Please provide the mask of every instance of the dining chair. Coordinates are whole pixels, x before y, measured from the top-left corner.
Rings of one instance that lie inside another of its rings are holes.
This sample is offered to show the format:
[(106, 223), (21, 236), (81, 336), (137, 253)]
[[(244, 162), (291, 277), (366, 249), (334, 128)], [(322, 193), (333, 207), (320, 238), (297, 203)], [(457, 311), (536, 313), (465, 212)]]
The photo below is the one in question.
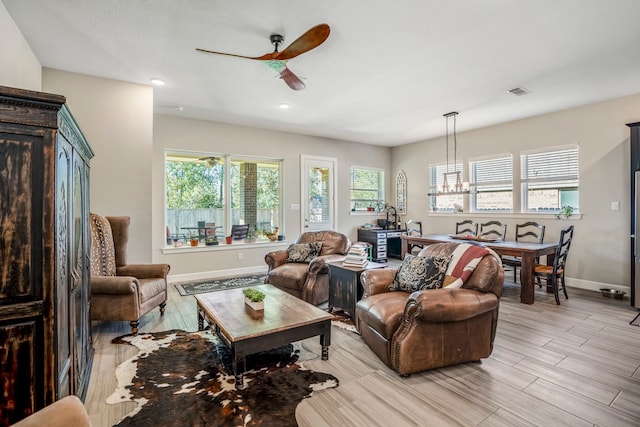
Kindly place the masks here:
[[(516, 224), (515, 241), (522, 242), (543, 243), (545, 232), (545, 226), (536, 222), (530, 221), (520, 224)], [(502, 257), (503, 264), (513, 268), (514, 278), (514, 282), (517, 282), (517, 269), (521, 267), (522, 262), (520, 257), (506, 256)], [(535, 260), (539, 264), (539, 258)], [(538, 284), (540, 285), (539, 279)]]
[(565, 270), (566, 262), (572, 239), (574, 230), (574, 226), (572, 225), (561, 231), (559, 242), (555, 254), (553, 265), (535, 264), (535, 273), (536, 277), (540, 277), (546, 280), (547, 285), (551, 284), (555, 296), (556, 304), (560, 305), (558, 283), (558, 278), (560, 280), (565, 298), (568, 299), (565, 282)]
[(479, 239), (494, 240), (504, 240), (506, 236), (507, 224), (504, 224), (499, 221), (492, 220), (488, 222), (480, 224)]
[(235, 224), (237, 225), (232, 225), (231, 234), (233, 240), (240, 240), (244, 239), (248, 237), (249, 225), (250, 224), (243, 224), (239, 225)]
[(478, 224), (475, 222), (471, 220), (463, 220), (465, 221), (457, 222), (456, 225), (456, 234), (466, 233), (470, 233), (474, 236), (478, 236)]
[[(406, 236), (421, 236), (423, 233), (422, 226), (422, 222), (418, 220), (409, 219), (405, 223)], [(423, 249), (425, 245), (418, 244), (409, 244), (407, 249), (407, 253), (412, 253), (414, 248)]]

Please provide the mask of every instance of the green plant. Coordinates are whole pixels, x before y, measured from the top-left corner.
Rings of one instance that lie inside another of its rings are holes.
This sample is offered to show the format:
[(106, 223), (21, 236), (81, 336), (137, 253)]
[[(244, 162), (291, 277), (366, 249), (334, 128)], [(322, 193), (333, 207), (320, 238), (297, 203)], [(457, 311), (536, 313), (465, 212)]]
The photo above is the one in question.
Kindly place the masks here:
[(556, 216), (559, 219), (563, 217), (568, 218), (572, 216), (574, 209), (572, 206), (568, 205), (563, 205), (561, 209)]
[(266, 295), (262, 292), (258, 290), (252, 288), (248, 288), (243, 290), (243, 293), (246, 298), (253, 302), (259, 302), (263, 301)]

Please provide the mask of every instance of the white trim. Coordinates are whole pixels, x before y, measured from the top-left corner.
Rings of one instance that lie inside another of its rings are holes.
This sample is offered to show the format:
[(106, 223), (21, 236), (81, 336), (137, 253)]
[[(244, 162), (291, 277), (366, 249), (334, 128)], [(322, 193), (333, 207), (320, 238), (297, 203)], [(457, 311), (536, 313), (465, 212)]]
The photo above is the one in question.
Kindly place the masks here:
[(489, 217), (510, 218), (519, 219), (523, 218), (553, 220), (582, 220), (582, 214), (574, 214), (569, 218), (556, 218), (556, 213), (551, 213), (511, 212), (506, 212), (492, 211), (490, 212), (462, 212), (458, 213), (454, 212), (428, 212), (428, 216), (439, 217), (454, 217), (459, 218), (474, 217)]
[(168, 255), (202, 252), (229, 251), (230, 250), (241, 250), (255, 248), (269, 248), (269, 250), (282, 249), (286, 248), (290, 244), (285, 241), (277, 241), (275, 242), (266, 241), (262, 242), (254, 242), (250, 243), (238, 242), (227, 245), (228, 244), (222, 244), (209, 246), (203, 245), (195, 247), (190, 246), (188, 243), (180, 247), (166, 246), (161, 249), (163, 254)]
[(169, 275), (166, 281), (170, 284), (193, 280), (210, 279), (225, 277), (229, 277), (248, 274), (252, 274), (267, 273), (267, 266), (255, 266), (253, 267), (249, 267), (220, 270), (216, 270), (204, 272), (191, 273), (175, 275)]
[[(630, 294), (630, 287), (601, 282), (598, 282), (581, 279), (572, 278), (566, 277), (565, 280), (568, 288), (576, 288), (595, 291), (600, 292), (600, 288), (613, 289), (626, 292), (625, 298), (628, 298)], [(569, 298), (571, 298), (570, 290), (568, 290)]]

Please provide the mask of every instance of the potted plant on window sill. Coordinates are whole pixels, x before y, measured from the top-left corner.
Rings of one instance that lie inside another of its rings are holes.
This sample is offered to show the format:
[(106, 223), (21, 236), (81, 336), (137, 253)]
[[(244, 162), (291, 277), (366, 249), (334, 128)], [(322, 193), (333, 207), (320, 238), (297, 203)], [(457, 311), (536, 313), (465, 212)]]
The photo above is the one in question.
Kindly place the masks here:
[(245, 304), (255, 311), (264, 310), (264, 299), (266, 295), (262, 292), (256, 289), (252, 288), (243, 289), (243, 293), (245, 297)]

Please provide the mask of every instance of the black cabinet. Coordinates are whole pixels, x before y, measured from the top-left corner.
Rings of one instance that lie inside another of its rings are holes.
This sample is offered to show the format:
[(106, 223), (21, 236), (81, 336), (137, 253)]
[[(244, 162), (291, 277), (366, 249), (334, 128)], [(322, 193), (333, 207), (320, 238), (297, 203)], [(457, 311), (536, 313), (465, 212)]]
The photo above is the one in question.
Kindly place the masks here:
[(404, 230), (398, 229), (392, 229), (388, 230), (380, 229), (375, 229), (359, 228), (357, 233), (358, 237), (358, 241), (367, 242), (373, 244), (372, 253), (372, 257), (375, 262), (386, 262), (389, 257), (394, 258), (401, 258), (401, 235)]
[(69, 394), (84, 396), (88, 385), (93, 353), (91, 338), (90, 305), (89, 161), (94, 155), (66, 106), (63, 96), (10, 88), (0, 86), (0, 365), (2, 369), (0, 376), (0, 425), (9, 425)]

